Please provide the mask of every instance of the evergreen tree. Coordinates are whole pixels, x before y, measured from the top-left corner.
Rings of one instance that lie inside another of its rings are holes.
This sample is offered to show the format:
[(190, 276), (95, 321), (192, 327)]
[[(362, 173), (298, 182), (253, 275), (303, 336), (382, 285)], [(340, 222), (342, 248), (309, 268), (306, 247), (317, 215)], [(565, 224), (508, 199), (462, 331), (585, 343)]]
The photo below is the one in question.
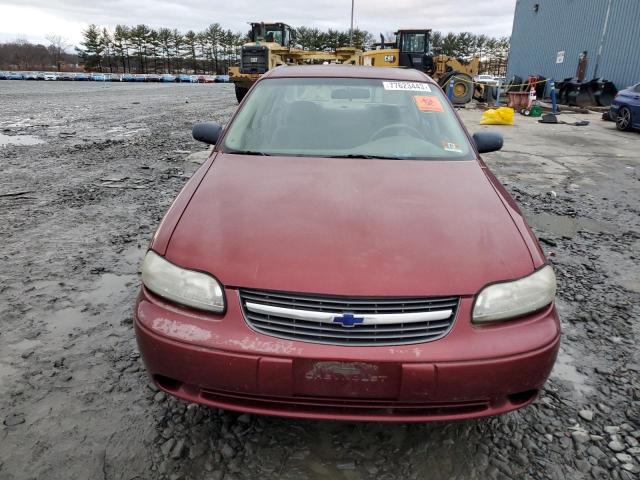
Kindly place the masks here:
[(442, 38), (442, 54), (454, 57), (458, 56), (459, 51), (458, 48), (458, 39), (455, 33), (450, 32)]
[(143, 75), (147, 70), (147, 60), (149, 44), (148, 43), (150, 32), (149, 27), (143, 24), (140, 24), (130, 30), (130, 36), (134, 50), (134, 54), (137, 58), (139, 63), (139, 70)]
[(208, 48), (209, 52), (209, 57), (213, 58), (214, 64), (214, 73), (219, 73), (219, 49), (220, 41), (222, 34), (222, 27), (217, 23), (215, 23), (208, 26), (204, 33), (204, 34), (207, 39)]
[(433, 55), (441, 55), (443, 52), (443, 38), (441, 33), (437, 31), (433, 31), (431, 35), (431, 46)]
[(151, 58), (153, 62), (153, 73), (158, 73), (158, 60), (160, 48), (160, 44), (158, 36), (158, 31), (154, 29), (150, 29), (148, 36), (148, 53)]
[(113, 40), (111, 35), (107, 28), (103, 28), (100, 36), (100, 40), (102, 44), (103, 50), (104, 63), (109, 67), (109, 72), (113, 72)]
[(184, 38), (182, 34), (175, 28), (172, 32), (172, 46), (174, 61), (174, 70), (181, 73), (183, 63), (184, 43)]
[(197, 43), (197, 35), (193, 30), (189, 30), (184, 36), (185, 53), (189, 56), (189, 66), (193, 72), (193, 73), (197, 73), (197, 57), (196, 53)]
[(471, 56), (474, 52), (476, 40), (474, 35), (469, 32), (462, 32), (458, 34), (456, 42), (457, 48), (456, 54), (455, 56), (459, 58), (467, 58)]
[(117, 55), (122, 66), (122, 71), (124, 72), (131, 71), (128, 69), (129, 63), (129, 27), (122, 25), (116, 25), (113, 38), (114, 53)]
[(158, 32), (157, 40), (158, 38), (159, 48), (163, 57), (163, 70), (168, 73), (172, 73), (172, 63), (173, 41), (173, 33), (170, 29), (166, 28), (160, 28)]
[(90, 71), (97, 69), (101, 70), (102, 66), (102, 55), (104, 48), (101, 38), (101, 33), (99, 29), (95, 24), (91, 24), (86, 30), (82, 32), (83, 37), (83, 41), (80, 43), (83, 48), (76, 48), (77, 53), (84, 63), (85, 69)]

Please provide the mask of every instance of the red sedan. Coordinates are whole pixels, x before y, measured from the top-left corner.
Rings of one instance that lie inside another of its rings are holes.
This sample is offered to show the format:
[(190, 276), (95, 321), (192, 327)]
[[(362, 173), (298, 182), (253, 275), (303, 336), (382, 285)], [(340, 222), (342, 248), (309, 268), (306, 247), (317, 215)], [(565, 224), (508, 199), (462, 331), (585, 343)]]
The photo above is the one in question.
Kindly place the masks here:
[(418, 70), (345, 66), (278, 67), (262, 77), (248, 93), (226, 130), (211, 122), (194, 127), (194, 138), (215, 145), (213, 154), (184, 187), (158, 228), (142, 267), (142, 286), (135, 308), (135, 326), (139, 346), (151, 378), (160, 389), (188, 401), (237, 411), (302, 418), (392, 421), (452, 420), (499, 414), (531, 404), (548, 377), (559, 349), (560, 327), (554, 303), (556, 278), (517, 206), (478, 155), (501, 148), (502, 137), (489, 133), (468, 134), (438, 85)]

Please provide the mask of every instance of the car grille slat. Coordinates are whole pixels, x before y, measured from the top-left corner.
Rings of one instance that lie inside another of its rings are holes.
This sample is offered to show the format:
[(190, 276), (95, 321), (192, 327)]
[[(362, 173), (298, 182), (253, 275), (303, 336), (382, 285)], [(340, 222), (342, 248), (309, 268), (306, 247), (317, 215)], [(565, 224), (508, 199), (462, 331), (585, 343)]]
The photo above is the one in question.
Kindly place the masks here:
[[(307, 341), (319, 340), (322, 343), (338, 343), (342, 345), (368, 344), (377, 340), (383, 345), (385, 345), (385, 340), (390, 340), (398, 338), (398, 335), (383, 335), (360, 337), (352, 335), (348, 337), (338, 334), (325, 333), (321, 334), (304, 332), (299, 330), (293, 331), (282, 328), (268, 327), (262, 327), (263, 333), (267, 333), (271, 332), (273, 336), (281, 336), (284, 338)], [(403, 335), (404, 340), (408, 343), (416, 343), (417, 339), (421, 341), (429, 341), (438, 338), (442, 335), (442, 331), (435, 332), (430, 335), (421, 334)]]
[[(239, 293), (242, 309), (248, 325), (257, 332), (284, 339), (318, 343), (355, 346), (375, 346), (412, 344), (432, 341), (443, 337), (451, 330), (460, 300), (456, 297), (430, 298), (393, 298), (345, 297), (250, 290), (240, 289)], [(334, 312), (339, 321), (346, 314), (357, 318), (360, 323), (350, 326), (332, 322)]]
[[(280, 325), (298, 329), (302, 328), (326, 331), (328, 332), (335, 331), (344, 332), (345, 328), (337, 324), (324, 324), (317, 322), (310, 322), (302, 320), (297, 320), (283, 319), (279, 317), (265, 316), (257, 315), (253, 313), (247, 313), (246, 317), (255, 323)], [(416, 330), (420, 331), (437, 329), (443, 327), (449, 328), (450, 323), (448, 320), (438, 321), (413, 323), (390, 325), (360, 326), (356, 332), (398, 332)]]
[[(296, 301), (293, 305), (298, 308), (303, 309), (308, 309), (318, 311), (326, 311), (340, 313), (349, 309), (358, 309), (358, 311), (366, 311), (363, 313), (369, 313), (398, 312), (398, 306), (377, 305), (363, 309), (359, 304), (348, 304), (340, 305), (331, 303), (327, 304), (317, 305), (310, 302)], [(437, 309), (452, 308), (456, 306), (458, 302), (450, 302), (433, 305), (424, 302), (420, 304), (411, 304), (400, 306), (400, 312), (421, 311), (427, 311)], [(283, 306), (292, 307), (291, 302), (279, 299), (266, 299), (247, 296), (247, 300), (270, 305)], [(368, 306), (371, 304), (365, 304)]]
[(325, 297), (306, 295), (288, 294), (284, 294), (277, 292), (261, 292), (250, 290), (242, 290), (243, 297), (254, 300), (265, 299), (281, 299), (290, 304), (300, 301), (306, 301), (315, 305), (319, 303), (333, 303), (343, 305), (372, 305), (370, 304), (397, 306), (403, 304), (437, 304), (445, 302), (457, 304), (459, 298), (455, 297), (426, 299), (406, 298), (399, 298), (395, 299), (383, 298), (351, 297), (323, 296)]

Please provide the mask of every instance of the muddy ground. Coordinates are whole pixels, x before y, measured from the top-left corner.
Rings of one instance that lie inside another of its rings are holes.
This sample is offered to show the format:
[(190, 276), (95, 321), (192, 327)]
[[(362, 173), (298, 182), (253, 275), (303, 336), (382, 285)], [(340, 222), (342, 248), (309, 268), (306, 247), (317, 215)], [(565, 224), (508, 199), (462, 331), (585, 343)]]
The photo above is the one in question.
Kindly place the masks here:
[[(542, 242), (559, 277), (559, 306), (565, 331), (559, 360), (540, 399), (530, 408), (496, 418), (454, 423), (391, 425), (298, 421), (243, 415), (184, 404), (150, 387), (138, 354), (132, 330), (132, 308), (138, 282), (137, 270), (152, 234), (168, 205), (197, 166), (188, 155), (204, 148), (189, 137), (192, 123), (212, 119), (225, 122), (237, 106), (231, 85), (100, 84), (64, 82), (0, 82), (0, 465), (0, 479), (330, 479), (637, 479), (640, 471), (640, 359), (637, 341), (640, 334), (640, 134), (616, 132), (614, 124), (601, 122), (599, 115), (565, 116), (564, 120), (588, 119), (590, 126), (542, 125), (518, 115), (514, 127), (494, 127), (505, 134), (505, 149), (484, 158), (520, 204)], [(464, 110), (461, 115), (471, 131), (479, 130), (480, 110)]]

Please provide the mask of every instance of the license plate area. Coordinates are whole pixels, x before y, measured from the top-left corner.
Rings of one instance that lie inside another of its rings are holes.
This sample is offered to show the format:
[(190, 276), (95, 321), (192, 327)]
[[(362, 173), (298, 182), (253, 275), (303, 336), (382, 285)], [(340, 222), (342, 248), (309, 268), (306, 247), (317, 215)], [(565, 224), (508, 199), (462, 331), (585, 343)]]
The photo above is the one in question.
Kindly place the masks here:
[(294, 392), (298, 395), (307, 396), (341, 398), (382, 399), (394, 399), (398, 397), (400, 386), (402, 369), (400, 364), (363, 362), (357, 361), (324, 361), (298, 360), (294, 363)]

